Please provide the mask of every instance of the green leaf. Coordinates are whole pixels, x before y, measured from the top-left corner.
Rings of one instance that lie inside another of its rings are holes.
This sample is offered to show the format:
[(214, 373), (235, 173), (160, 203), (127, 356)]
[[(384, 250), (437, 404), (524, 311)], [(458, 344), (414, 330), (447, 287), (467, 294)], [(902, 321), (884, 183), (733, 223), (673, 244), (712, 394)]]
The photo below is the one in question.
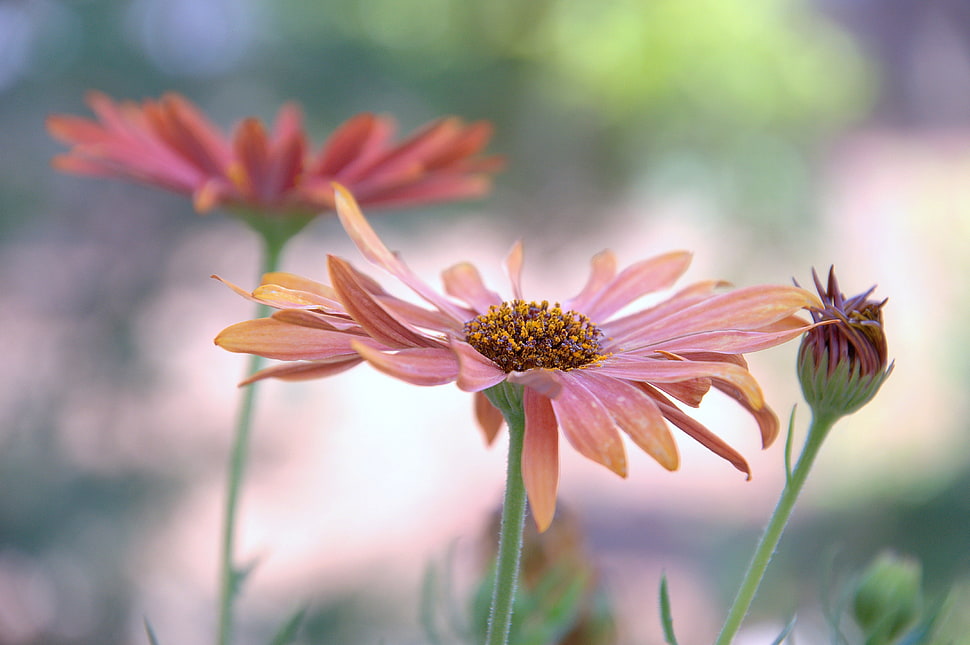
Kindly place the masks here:
[(674, 631), (672, 616), (666, 578), (665, 574), (662, 574), (659, 593), (661, 620), (665, 642), (669, 645), (678, 645)]
[(149, 641), (150, 645), (159, 645), (159, 642), (148, 619), (144, 618), (144, 623), (146, 631)]
[(793, 406), (787, 430), (784, 455), (785, 461), (786, 485), (790, 484), (792, 476), (792, 469), (791, 465), (792, 455), (792, 446), (794, 430), (795, 415), (797, 406)]
[(778, 636), (772, 643), (771, 645), (781, 645), (782, 643), (788, 636), (792, 631), (795, 625), (796, 621), (796, 617), (793, 616), (791, 620), (783, 630)]
[(294, 641), (298, 631), (305, 617), (307, 609), (305, 607), (298, 610), (284, 623), (270, 642), (270, 645), (288, 645)]

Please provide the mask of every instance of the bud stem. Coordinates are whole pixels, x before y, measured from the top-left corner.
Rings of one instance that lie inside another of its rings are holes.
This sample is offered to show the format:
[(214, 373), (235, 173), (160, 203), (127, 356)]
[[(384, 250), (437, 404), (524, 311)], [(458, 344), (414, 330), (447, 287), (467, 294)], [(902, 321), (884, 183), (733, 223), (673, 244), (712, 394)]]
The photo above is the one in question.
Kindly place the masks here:
[(835, 414), (820, 414), (815, 413), (813, 417), (804, 446), (797, 463), (786, 483), (775, 509), (760, 539), (715, 645), (730, 645), (749, 609), (794, 508), (795, 503), (801, 491), (820, 448), (829, 431), (841, 415)]

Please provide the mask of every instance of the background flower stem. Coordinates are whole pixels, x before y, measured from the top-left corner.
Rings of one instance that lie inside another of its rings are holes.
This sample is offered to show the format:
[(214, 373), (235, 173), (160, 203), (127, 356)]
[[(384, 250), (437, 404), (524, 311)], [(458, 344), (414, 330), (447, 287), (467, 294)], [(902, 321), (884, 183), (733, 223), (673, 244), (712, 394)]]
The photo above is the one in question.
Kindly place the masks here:
[(502, 382), (486, 392), (493, 404), (502, 411), (509, 429), (509, 447), (506, 486), (501, 519), (495, 580), (486, 639), (486, 645), (507, 645), (510, 633), (515, 594), (518, 583), (526, 505), (526, 496), (521, 469), (525, 422), (521, 387)]
[(748, 611), (793, 510), (796, 501), (801, 491), (820, 448), (829, 431), (839, 416), (814, 414), (802, 452), (795, 467), (787, 481), (774, 511), (761, 537), (715, 645), (730, 645)]
[[(232, 641), (233, 605), (247, 570), (236, 566), (234, 552), (238, 503), (246, 466), (257, 390), (259, 382), (243, 387), (231, 451), (228, 471), (220, 566), (220, 588), (217, 645), (229, 645)], [(288, 238), (283, 239), (263, 234), (262, 263), (260, 275), (277, 270), (282, 251)], [(262, 368), (264, 358), (251, 354), (246, 370), (246, 377)], [(258, 303), (255, 318), (267, 317), (270, 307)]]

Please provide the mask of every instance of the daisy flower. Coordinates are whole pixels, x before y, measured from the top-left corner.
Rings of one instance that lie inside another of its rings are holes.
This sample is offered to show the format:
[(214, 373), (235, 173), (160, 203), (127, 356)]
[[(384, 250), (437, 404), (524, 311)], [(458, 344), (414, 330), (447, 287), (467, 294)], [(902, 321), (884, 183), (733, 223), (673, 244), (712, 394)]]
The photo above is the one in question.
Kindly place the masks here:
[(627, 462), (622, 434), (670, 471), (679, 467), (679, 455), (670, 427), (675, 426), (750, 476), (746, 460), (713, 432), (681, 410), (677, 403), (695, 407), (712, 387), (729, 395), (754, 416), (766, 447), (778, 434), (778, 420), (765, 403), (760, 387), (747, 368), (742, 354), (772, 347), (802, 335), (812, 324), (796, 315), (801, 309), (821, 304), (813, 294), (794, 286), (758, 286), (721, 292), (722, 281), (692, 283), (655, 305), (627, 314), (626, 309), (640, 297), (672, 287), (689, 266), (690, 253), (677, 251), (646, 259), (619, 271), (614, 253), (606, 251), (594, 256), (588, 281), (577, 295), (561, 303), (528, 299), (522, 291), (523, 247), (518, 242), (504, 260), (512, 297), (504, 298), (486, 286), (474, 266), (462, 262), (443, 271), (444, 294), (430, 287), (384, 245), (364, 217), (350, 192), (337, 186), (336, 207), (342, 225), (366, 259), (404, 283), (425, 302), (421, 306), (392, 295), (344, 259), (328, 256), (330, 286), (288, 274), (269, 274), (252, 294), (232, 286), (240, 294), (278, 309), (271, 317), (239, 323), (222, 330), (214, 342), (225, 349), (287, 361), (256, 374), (250, 381), (268, 377), (295, 379), (328, 376), (364, 361), (388, 375), (416, 385), (454, 384), (475, 395), (476, 417), (489, 443), (495, 439), (504, 419), (483, 392), (505, 382), (521, 387), (525, 421), (522, 471), (530, 507), (539, 530), (547, 529), (554, 515), (559, 475), (559, 435), (582, 455), (625, 477)]
[(46, 124), (53, 137), (71, 146), (70, 151), (53, 159), (54, 168), (70, 173), (123, 178), (190, 195), (199, 213), (218, 207), (253, 210), (263, 213), (313, 213), (334, 209), (332, 182), (337, 181), (352, 189), (364, 205), (386, 207), (402, 207), (482, 196), (490, 188), (490, 174), (502, 165), (500, 158), (480, 156), (492, 133), (491, 125), (482, 121), (466, 124), (455, 116), (434, 121), (402, 141), (394, 141), (395, 124), (391, 118), (362, 113), (342, 124), (315, 154), (304, 131), (300, 108), (291, 103), (281, 107), (271, 132), (256, 118), (245, 118), (228, 139), (193, 103), (174, 92), (155, 100), (116, 102), (100, 92), (89, 92), (87, 102), (95, 114), (96, 120), (67, 115), (50, 116)]

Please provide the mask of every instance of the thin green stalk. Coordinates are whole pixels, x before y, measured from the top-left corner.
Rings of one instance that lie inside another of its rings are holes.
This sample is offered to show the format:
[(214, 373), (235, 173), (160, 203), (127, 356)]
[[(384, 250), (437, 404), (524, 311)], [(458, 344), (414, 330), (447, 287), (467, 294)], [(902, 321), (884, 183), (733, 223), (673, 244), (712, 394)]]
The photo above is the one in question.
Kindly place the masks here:
[(801, 491), (824, 439), (837, 419), (837, 415), (820, 416), (814, 415), (803, 450), (793, 471), (788, 479), (773, 513), (761, 537), (715, 645), (730, 645), (750, 607), (793, 510), (796, 501)]
[(509, 430), (509, 448), (506, 486), (501, 519), (495, 581), (485, 645), (507, 645), (509, 641), (515, 594), (519, 578), (526, 505), (526, 496), (521, 469), (522, 453), (525, 430), (525, 421), (521, 398), (521, 388), (504, 383), (486, 392), (490, 399), (504, 414)]
[[(220, 566), (220, 588), (217, 645), (229, 645), (232, 641), (233, 615), (233, 604), (246, 571), (235, 565), (235, 544), (238, 503), (246, 466), (258, 382), (243, 388), (231, 451), (228, 471)], [(263, 235), (263, 257), (261, 274), (276, 271), (284, 242)], [(251, 354), (246, 371), (247, 377), (260, 369), (264, 361), (262, 357)], [(270, 308), (260, 303), (256, 310), (256, 318), (266, 317)]]

